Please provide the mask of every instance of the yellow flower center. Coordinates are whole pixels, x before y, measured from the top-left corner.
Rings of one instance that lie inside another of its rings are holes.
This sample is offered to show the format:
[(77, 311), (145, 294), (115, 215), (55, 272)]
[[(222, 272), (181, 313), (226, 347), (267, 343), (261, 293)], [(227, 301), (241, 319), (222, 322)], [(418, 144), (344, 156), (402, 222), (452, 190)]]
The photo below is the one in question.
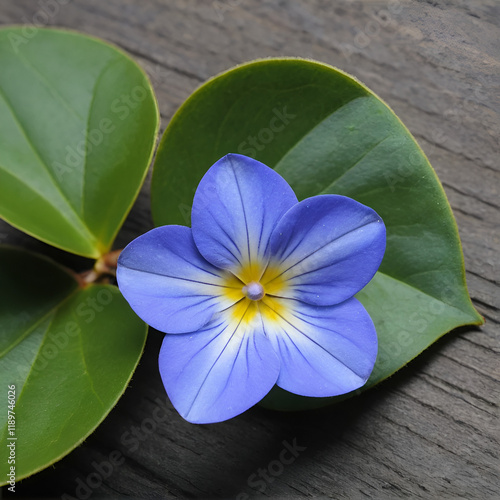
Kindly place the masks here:
[(224, 295), (235, 304), (231, 308), (231, 314), (234, 320), (247, 325), (256, 319), (259, 314), (269, 320), (276, 320), (286, 311), (279, 297), (281, 292), (286, 288), (286, 281), (283, 277), (283, 270), (277, 266), (270, 264), (265, 267), (254, 264), (242, 266), (235, 274), (228, 274), (225, 284)]

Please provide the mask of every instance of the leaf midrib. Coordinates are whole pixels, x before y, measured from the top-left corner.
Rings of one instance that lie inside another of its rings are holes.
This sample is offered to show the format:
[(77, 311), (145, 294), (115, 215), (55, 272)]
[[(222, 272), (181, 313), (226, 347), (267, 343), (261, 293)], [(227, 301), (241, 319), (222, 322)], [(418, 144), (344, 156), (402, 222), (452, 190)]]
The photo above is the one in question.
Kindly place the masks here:
[(59, 308), (81, 289), (75, 284), (75, 288), (64, 298), (37, 320), (20, 336), (16, 340), (12, 345), (7, 347), (4, 351), (0, 352), (0, 359), (10, 352), (14, 348), (19, 344), (40, 325), (44, 321), (51, 315), (55, 313)]
[[(0, 87), (0, 95), (3, 99), (9, 109), (14, 120), (17, 124), (24, 138), (42, 167), (43, 167), (48, 176), (52, 179), (53, 184), (70, 211), (72, 212), (87, 234), (89, 242), (95, 247), (96, 239), (93, 234), (77, 212), (75, 207), (70, 202), (66, 194), (62, 190), (60, 186), (56, 181), (53, 174), (35, 146), (28, 136), (25, 128), (21, 122), (11, 103), (7, 97), (1, 86)], [(38, 193), (42, 198), (47, 199), (44, 195)]]
[[(75, 287), (69, 295), (59, 302), (27, 329), (25, 333), (18, 338), (16, 342), (15, 342), (0, 354), (0, 359), (11, 351), (25, 339), (41, 324), (52, 315), (53, 316), (46, 329), (43, 335), (43, 338), (33, 359), (34, 360), (24, 380), (24, 382), (20, 392), (16, 399), (16, 406), (21, 399), (28, 381), (32, 373), (37, 358), (44, 344), (45, 337), (47, 334), (59, 308), (77, 294), (80, 289), (79, 287)], [(0, 436), (4, 436), (8, 428), (8, 420), (1, 429)]]
[(88, 148), (89, 142), (88, 137), (92, 115), (92, 111), (97, 92), (96, 91), (103, 76), (115, 63), (120, 62), (120, 58), (113, 57), (103, 67), (95, 81), (92, 90), (92, 97), (88, 109), (88, 113), (86, 122), (85, 145), (85, 150), (84, 163), (82, 172), (81, 191), (81, 197), (80, 195), (81, 205), (80, 209), (83, 219), (85, 211), (85, 194), (86, 174), (88, 162)]
[[(14, 178), (27, 187), (27, 189), (39, 195), (41, 194), (31, 186), (22, 178), (14, 174), (11, 170), (4, 166), (0, 164), (0, 170), (4, 171), (8, 175), (13, 178)], [(52, 203), (50, 199), (45, 197), (41, 196), (48, 204), (54, 208), (54, 210), (61, 214), (61, 215), (68, 223), (72, 227), (78, 232), (78, 228), (73, 225), (74, 219), (68, 218), (68, 214), (60, 210), (57, 206)], [(95, 242), (95, 239), (92, 235), (92, 240), (86, 239), (84, 240), (91, 245), (91, 247), (95, 249), (93, 242)], [(86, 230), (86, 226), (80, 228)], [(30, 230), (25, 230), (26, 233)]]
[(25, 63), (25, 68), (34, 72), (38, 75), (41, 80), (45, 83), (46, 87), (50, 90), (52, 95), (56, 97), (64, 106), (64, 107), (80, 120), (84, 123), (85, 118), (80, 115), (66, 100), (60, 93), (54, 85), (48, 80), (46, 76), (42, 74), (38, 68), (33, 64), (21, 50), (18, 50), (17, 54), (21, 60)]
[[(43, 334), (43, 338), (33, 359), (34, 360), (25, 378), (20, 392), (16, 399), (16, 406), (21, 400), (24, 392), (34, 368), (35, 362), (38, 357), (40, 352), (44, 345), (46, 336), (57, 314), (58, 310), (73, 298), (82, 290), (77, 286), (64, 299), (59, 302), (42, 316), (32, 325), (10, 346), (0, 354), (0, 359), (7, 354), (24, 340), (41, 324), (52, 316)], [(106, 410), (106, 406), (94, 388), (93, 381), (89, 371), (83, 349), (82, 336), (79, 334), (79, 341), (81, 357), (85, 370), (84, 374), (89, 383), (90, 390), (95, 396), (102, 408)], [(3, 436), (7, 430), (8, 426), (7, 421), (0, 431), (0, 435)]]

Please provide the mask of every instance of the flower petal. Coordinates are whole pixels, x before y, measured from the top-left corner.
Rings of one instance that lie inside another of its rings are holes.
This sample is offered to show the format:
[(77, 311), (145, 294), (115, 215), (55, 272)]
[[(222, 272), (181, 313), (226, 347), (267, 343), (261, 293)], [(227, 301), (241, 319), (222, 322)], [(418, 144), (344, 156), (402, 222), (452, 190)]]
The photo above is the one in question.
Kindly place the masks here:
[(272, 169), (253, 159), (238, 154), (228, 154), (213, 165), (204, 176), (197, 189), (194, 199), (192, 213), (192, 222), (193, 236), (200, 253), (210, 262), (218, 267), (230, 270), (244, 280), (248, 278), (242, 275), (240, 269), (255, 264), (267, 263), (268, 245), (271, 233), (277, 222), (288, 209), (297, 203), (297, 199), (293, 191), (284, 179)]
[(197, 330), (207, 323), (215, 313), (230, 306), (242, 296), (232, 298), (232, 290), (227, 287), (230, 278), (225, 272), (214, 267), (202, 257), (195, 246), (190, 228), (179, 226), (164, 226), (153, 229), (131, 242), (121, 253), (118, 261), (117, 278), (119, 289), (138, 316), (151, 326), (163, 332), (182, 333)]
[(364, 385), (373, 368), (377, 353), (377, 338), (375, 328), (368, 313), (357, 299), (353, 298), (334, 306), (315, 306), (288, 299), (268, 299), (263, 302), (262, 309), (265, 332), (281, 359), (281, 368), (277, 383), (281, 388), (296, 394), (313, 397), (325, 397), (343, 394), (354, 390)]
[(241, 413), (253, 406), (265, 396), (275, 384), (279, 371), (279, 360), (270, 343), (263, 333), (261, 318), (256, 314), (250, 322), (241, 317), (246, 313), (236, 304), (228, 310), (214, 317), (213, 321), (201, 330), (192, 334), (172, 335), (165, 336), (160, 353), (159, 362), (161, 377), (170, 400), (182, 417), (193, 423), (210, 423), (224, 421)]
[[(338, 195), (320, 195), (302, 201), (290, 209), (280, 220), (271, 237), (272, 262), (279, 271), (272, 276), (267, 284), (263, 281), (263, 286), (277, 296), (293, 298), (317, 305), (330, 305), (337, 304), (346, 300), (362, 289), (372, 278), (380, 265), (385, 251), (385, 227), (380, 217), (371, 209), (349, 198)], [(277, 279), (283, 286), (273, 286)]]

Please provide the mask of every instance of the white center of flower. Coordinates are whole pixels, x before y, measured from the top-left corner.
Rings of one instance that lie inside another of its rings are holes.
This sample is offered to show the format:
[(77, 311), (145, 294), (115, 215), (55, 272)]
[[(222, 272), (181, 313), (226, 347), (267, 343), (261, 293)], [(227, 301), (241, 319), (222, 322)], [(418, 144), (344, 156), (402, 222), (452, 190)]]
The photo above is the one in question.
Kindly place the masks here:
[(264, 297), (265, 293), (263, 286), (259, 282), (252, 281), (242, 288), (242, 292), (243, 292), (245, 296), (251, 300), (256, 301), (260, 300)]

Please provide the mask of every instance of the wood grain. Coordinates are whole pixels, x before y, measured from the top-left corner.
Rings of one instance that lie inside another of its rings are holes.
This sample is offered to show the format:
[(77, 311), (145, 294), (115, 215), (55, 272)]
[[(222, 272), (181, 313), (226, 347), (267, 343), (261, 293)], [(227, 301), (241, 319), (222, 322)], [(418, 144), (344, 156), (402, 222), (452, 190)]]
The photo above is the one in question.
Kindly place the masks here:
[[(182, 421), (166, 399), (156, 368), (161, 335), (152, 333), (139, 368), (122, 400), (99, 428), (82, 446), (51, 468), (18, 484), (17, 498), (41, 497), (86, 498), (182, 498), (321, 497), (341, 499), (441, 498), (498, 499), (500, 487), (498, 454), (499, 348), (499, 252), (500, 6), (495, 0), (406, 2), (324, 1), (221, 0), (210, 2), (190, 1), (76, 0), (1, 0), (0, 23), (4, 25), (36, 22), (78, 30), (113, 42), (129, 52), (150, 74), (161, 106), (162, 130), (184, 99), (207, 78), (238, 63), (261, 57), (289, 55), (307, 57), (329, 63), (357, 76), (393, 108), (420, 143), (440, 177), (455, 214), (463, 244), (469, 289), (475, 305), (488, 322), (481, 328), (461, 328), (448, 335), (389, 380), (360, 397), (326, 410), (285, 415), (256, 408), (229, 422), (207, 426), (194, 426)], [(149, 208), (149, 186), (147, 182), (116, 243), (120, 247), (152, 226)], [(32, 248), (84, 268), (88, 261), (71, 258), (1, 223), (0, 241)], [(114, 457), (119, 463), (106, 478), (95, 475), (96, 467)], [(57, 3), (59, 7), (48, 18), (36, 13)], [(295, 460), (283, 467), (278, 463), (282, 452)], [(95, 486), (88, 495), (78, 486), (87, 480)], [(296, 456), (283, 450), (297, 445)]]

